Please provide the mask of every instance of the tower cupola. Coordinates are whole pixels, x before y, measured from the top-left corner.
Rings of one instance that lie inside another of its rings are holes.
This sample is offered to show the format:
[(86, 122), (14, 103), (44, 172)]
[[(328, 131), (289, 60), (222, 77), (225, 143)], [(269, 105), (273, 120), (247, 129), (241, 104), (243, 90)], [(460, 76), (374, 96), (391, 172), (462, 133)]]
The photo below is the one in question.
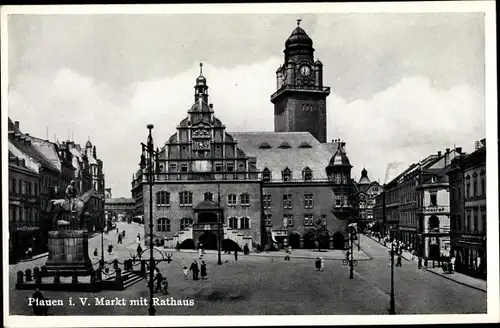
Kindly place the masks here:
[(195, 101), (196, 103), (200, 101), (200, 100), (208, 104), (208, 90), (207, 81), (205, 77), (203, 75), (203, 63), (200, 63), (200, 74), (196, 80), (195, 91)]

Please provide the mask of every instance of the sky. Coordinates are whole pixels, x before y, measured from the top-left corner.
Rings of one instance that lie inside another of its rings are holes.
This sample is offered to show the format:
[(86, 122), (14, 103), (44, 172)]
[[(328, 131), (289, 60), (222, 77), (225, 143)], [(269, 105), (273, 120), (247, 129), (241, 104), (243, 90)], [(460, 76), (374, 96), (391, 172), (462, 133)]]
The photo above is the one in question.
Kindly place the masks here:
[(472, 152), (475, 141), (485, 137), (485, 54), (484, 17), (482, 13), (382, 13), (374, 14), (352, 13), (347, 14), (259, 14), (109, 15), (11, 15), (8, 19), (8, 113), (10, 118), (20, 122), (21, 131), (45, 138), (62, 141), (73, 135), (74, 141), (83, 145), (89, 139), (96, 145), (98, 157), (103, 160), (107, 187), (112, 189), (113, 197), (130, 197), (132, 173), (137, 172), (142, 143), (147, 139), (147, 123), (154, 123), (153, 135), (157, 146), (161, 147), (186, 115), (194, 100), (194, 84), (202, 62), (216, 116), (226, 125), (228, 131), (274, 131), (274, 110), (269, 96), (276, 91), (276, 70), (283, 62), (284, 43), (296, 26), (296, 19), (302, 19), (301, 26), (313, 40), (316, 58), (324, 64), (324, 85), (332, 87), (327, 102), (327, 139), (344, 139), (348, 156), (353, 167), (352, 176), (358, 179), (364, 166), (370, 179), (383, 183), (400, 173), (411, 164), (439, 151), (457, 146)]

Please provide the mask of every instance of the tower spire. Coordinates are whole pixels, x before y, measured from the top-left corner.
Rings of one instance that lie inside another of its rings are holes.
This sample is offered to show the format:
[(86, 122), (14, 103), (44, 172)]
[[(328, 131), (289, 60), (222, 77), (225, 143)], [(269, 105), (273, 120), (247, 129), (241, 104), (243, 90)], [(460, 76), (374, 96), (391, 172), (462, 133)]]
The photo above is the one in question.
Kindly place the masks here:
[(203, 64), (201, 61), (199, 65), (200, 65), (200, 76), (203, 76)]

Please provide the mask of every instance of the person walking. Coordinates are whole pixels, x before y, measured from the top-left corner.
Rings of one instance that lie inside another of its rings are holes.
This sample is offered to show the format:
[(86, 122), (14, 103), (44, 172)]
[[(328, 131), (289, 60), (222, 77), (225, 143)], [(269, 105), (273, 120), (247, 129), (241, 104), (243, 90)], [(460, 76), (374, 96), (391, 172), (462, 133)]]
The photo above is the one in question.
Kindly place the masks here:
[(201, 278), (202, 280), (206, 279), (207, 275), (207, 269), (205, 261), (202, 261), (201, 268)]
[(319, 257), (317, 257), (315, 261), (315, 265), (316, 271), (320, 271), (321, 267), (321, 261)]
[(236, 249), (235, 248), (234, 253), (235, 261), (239, 260), (238, 259), (238, 250)]
[(111, 244), (109, 244), (108, 247), (108, 253), (111, 254), (113, 249), (113, 245)]
[(453, 273), (455, 269), (455, 258), (453, 255), (450, 260), (450, 273)]
[(118, 236), (118, 241), (117, 242), (118, 244), (122, 244), (122, 236), (120, 233)]
[(323, 257), (320, 257), (320, 271), (323, 271), (324, 269), (324, 261)]
[(182, 270), (183, 274), (185, 278), (186, 281), (188, 278), (188, 274), (189, 272), (187, 266), (184, 266)]
[(396, 266), (402, 267), (402, 257), (401, 253), (399, 254), (398, 254)]
[(193, 260), (193, 262), (190, 267), (190, 271), (192, 271), (193, 279), (194, 280), (199, 280), (198, 276), (199, 270), (198, 265), (196, 261), (197, 260)]
[(156, 287), (154, 292), (161, 291), (162, 289), (162, 285), (163, 277), (159, 269), (157, 267), (155, 268), (156, 274), (154, 278), (154, 281), (156, 281)]
[(421, 269), (422, 267), (422, 259), (419, 255), (418, 260), (418, 269)]
[(136, 252), (137, 250), (137, 256), (140, 260), (142, 257), (142, 251), (143, 251), (140, 244), (137, 246)]
[(161, 283), (161, 289), (163, 293), (167, 295), (169, 294), (168, 291), (168, 281), (166, 277), (163, 277), (163, 279)]
[(140, 233), (138, 233), (137, 236), (137, 243), (140, 243)]
[(38, 316), (45, 315), (47, 315), (48, 309), (49, 308), (45, 305), (40, 305), (37, 303), (44, 303), (42, 302), (46, 300), (45, 299), (40, 291), (37, 287), (36, 290), (33, 294), (32, 297), (35, 301), (31, 306), (32, 306), (34, 314)]

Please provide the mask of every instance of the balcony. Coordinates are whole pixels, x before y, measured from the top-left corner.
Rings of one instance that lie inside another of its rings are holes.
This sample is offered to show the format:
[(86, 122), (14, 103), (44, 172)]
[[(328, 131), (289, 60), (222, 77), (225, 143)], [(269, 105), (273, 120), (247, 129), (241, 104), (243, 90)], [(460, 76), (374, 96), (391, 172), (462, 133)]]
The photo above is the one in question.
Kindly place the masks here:
[(329, 94), (330, 92), (330, 87), (307, 86), (304, 85), (284, 85), (278, 90), (273, 94), (271, 96), (271, 101), (278, 97), (282, 94), (288, 91), (310, 91), (322, 94)]

